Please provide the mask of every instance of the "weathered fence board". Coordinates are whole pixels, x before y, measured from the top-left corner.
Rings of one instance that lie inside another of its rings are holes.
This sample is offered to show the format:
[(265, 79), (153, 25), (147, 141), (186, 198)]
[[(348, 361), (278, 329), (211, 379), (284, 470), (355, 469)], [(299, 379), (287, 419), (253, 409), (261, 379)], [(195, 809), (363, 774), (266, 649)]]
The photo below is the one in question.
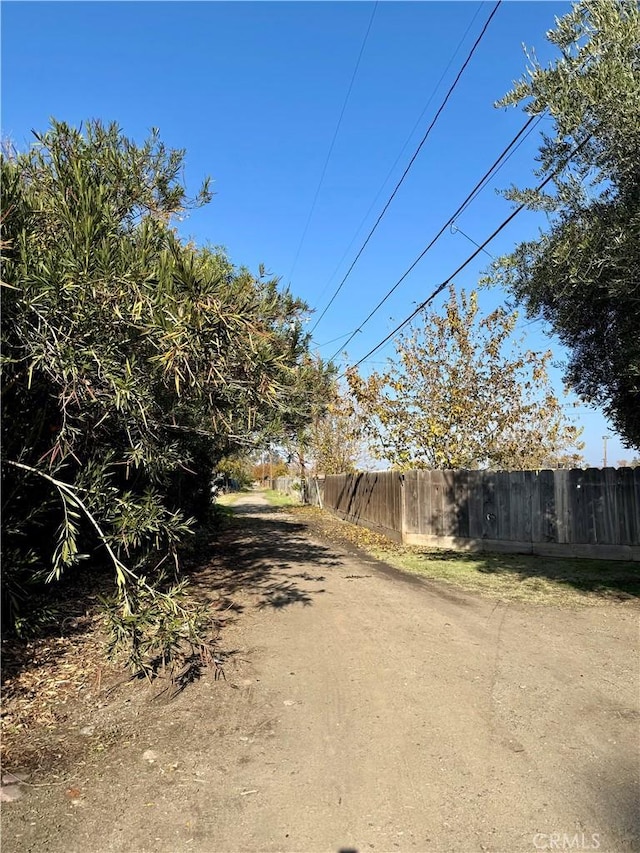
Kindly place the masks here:
[[(399, 540), (402, 538), (402, 504), (403, 500), (401, 474), (388, 471), (353, 474), (334, 475), (324, 478), (324, 505), (334, 511), (343, 518), (384, 533), (392, 538)], [(313, 493), (309, 490), (312, 498)]]
[[(329, 476), (321, 480), (323, 504), (345, 519), (366, 526), (406, 543), (473, 549), (537, 553), (541, 554), (640, 560), (640, 468), (600, 469), (589, 469), (500, 472), (415, 470), (402, 474), (391, 471)], [(314, 488), (307, 486), (308, 501), (318, 503)]]

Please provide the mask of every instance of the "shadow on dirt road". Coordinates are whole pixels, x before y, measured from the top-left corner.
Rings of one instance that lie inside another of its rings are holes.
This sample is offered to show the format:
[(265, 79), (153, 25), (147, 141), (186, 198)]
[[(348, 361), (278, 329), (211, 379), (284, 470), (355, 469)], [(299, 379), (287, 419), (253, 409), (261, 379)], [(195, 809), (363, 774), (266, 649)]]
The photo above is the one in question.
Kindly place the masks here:
[(327, 571), (341, 565), (330, 547), (310, 542), (304, 526), (277, 512), (265, 511), (265, 505), (248, 496), (233, 509), (239, 517), (239, 523), (223, 533), (217, 542), (214, 559), (192, 573), (190, 578), (193, 586), (208, 595), (222, 598), (220, 609), (228, 608), (237, 613), (243, 608), (233, 599), (239, 591), (246, 592), (254, 598), (259, 609), (267, 608), (282, 609), (295, 604), (310, 606), (316, 596), (326, 593), (324, 585)]
[[(32, 788), (3, 814), (3, 853), (195, 853), (311, 853), (344, 850), (422, 853), (531, 853), (543, 849), (588, 849), (619, 853), (638, 849), (637, 767), (638, 691), (638, 611), (632, 601), (580, 609), (510, 603), (461, 592), (454, 595), (380, 565), (366, 556), (319, 540), (284, 513), (275, 512), (258, 496), (246, 495), (237, 508), (239, 520), (219, 537), (204, 566), (190, 573), (203, 594), (232, 615), (221, 639), (230, 650), (225, 681), (209, 672), (172, 702), (147, 704), (124, 698), (132, 710), (128, 735), (103, 752), (88, 751), (61, 786)], [(95, 710), (91, 719), (78, 719), (78, 729), (91, 723), (98, 745), (103, 721)]]

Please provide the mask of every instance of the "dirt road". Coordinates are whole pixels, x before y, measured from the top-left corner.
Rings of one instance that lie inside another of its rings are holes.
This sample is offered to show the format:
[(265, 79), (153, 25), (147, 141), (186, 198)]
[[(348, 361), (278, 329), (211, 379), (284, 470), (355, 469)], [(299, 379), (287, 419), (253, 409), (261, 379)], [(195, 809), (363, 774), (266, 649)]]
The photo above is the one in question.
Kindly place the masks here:
[[(79, 794), (72, 802), (55, 786), (28, 789), (22, 799), (4, 808), (3, 852), (14, 851), (136, 851), (226, 853), (233, 851), (492, 851), (581, 850), (622, 851), (639, 849), (638, 798), (639, 649), (637, 608), (631, 604), (568, 610), (510, 604), (463, 594), (384, 567), (375, 561), (314, 540), (292, 518), (269, 511), (260, 495), (248, 495), (239, 508), (251, 521), (235, 530), (222, 563), (200, 578), (245, 611), (223, 637), (230, 656), (225, 667), (226, 681), (215, 681), (211, 672), (169, 704), (129, 701), (133, 710), (118, 744), (89, 756), (74, 772)], [(92, 720), (78, 719), (78, 729)]]

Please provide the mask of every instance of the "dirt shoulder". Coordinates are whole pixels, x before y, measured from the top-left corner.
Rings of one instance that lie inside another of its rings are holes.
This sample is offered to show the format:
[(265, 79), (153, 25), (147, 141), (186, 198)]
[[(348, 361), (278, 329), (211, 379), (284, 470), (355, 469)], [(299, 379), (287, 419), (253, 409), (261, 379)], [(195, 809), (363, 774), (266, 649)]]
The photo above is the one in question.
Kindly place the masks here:
[[(137, 685), (120, 688), (116, 707), (83, 707), (75, 725), (75, 737), (87, 739), (84, 753), (56, 781), (50, 772), (31, 779), (20, 799), (3, 807), (3, 853), (34, 851), (207, 851), (397, 851), (528, 851), (569, 848), (620, 851), (639, 849), (638, 802), (638, 608), (622, 604), (572, 609), (486, 599), (382, 567), (377, 560), (313, 534), (296, 517), (268, 509), (260, 495), (246, 495), (236, 507), (243, 519), (195, 579), (219, 601), (227, 601), (229, 623), (223, 633), (225, 679), (210, 671), (173, 701), (149, 698)], [(104, 729), (116, 726), (109, 743)]]

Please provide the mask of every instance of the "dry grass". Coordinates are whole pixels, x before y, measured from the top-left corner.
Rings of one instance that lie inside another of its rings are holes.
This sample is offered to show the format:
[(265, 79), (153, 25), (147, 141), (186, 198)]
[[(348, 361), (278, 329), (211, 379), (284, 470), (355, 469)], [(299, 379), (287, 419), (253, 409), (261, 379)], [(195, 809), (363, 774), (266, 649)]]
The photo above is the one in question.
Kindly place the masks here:
[(330, 513), (314, 507), (298, 507), (292, 511), (319, 533), (334, 541), (354, 545), (398, 569), (484, 595), (504, 599), (565, 606), (596, 605), (613, 601), (637, 602), (640, 595), (640, 565), (631, 562), (542, 557), (528, 555), (475, 553), (423, 548), (400, 545), (372, 531), (343, 521)]

